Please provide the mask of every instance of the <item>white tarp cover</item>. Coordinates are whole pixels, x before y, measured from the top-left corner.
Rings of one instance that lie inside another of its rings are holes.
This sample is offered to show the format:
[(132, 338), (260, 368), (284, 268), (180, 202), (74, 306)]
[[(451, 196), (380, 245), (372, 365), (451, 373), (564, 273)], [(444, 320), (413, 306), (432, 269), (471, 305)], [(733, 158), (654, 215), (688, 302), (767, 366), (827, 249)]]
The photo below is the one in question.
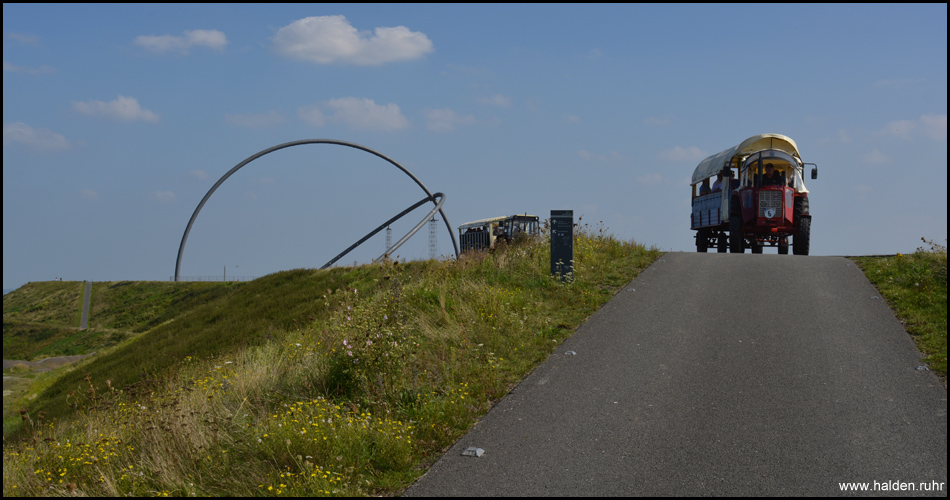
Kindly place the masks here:
[(459, 226), (459, 230), (475, 227), (480, 227), (505, 220), (507, 216), (498, 217), (483, 219), (466, 223)]
[(691, 184), (695, 185), (719, 173), (725, 165), (737, 156), (742, 158), (760, 150), (775, 149), (784, 151), (801, 161), (797, 146), (791, 138), (778, 134), (760, 134), (747, 139), (737, 146), (733, 147), (711, 156), (701, 161), (693, 172)]
[(485, 226), (490, 224), (497, 223), (501, 222), (512, 217), (526, 217), (528, 218), (536, 216), (526, 214), (522, 215), (516, 214), (512, 216), (503, 216), (484, 219), (479, 220), (465, 223), (459, 226), (459, 230)]

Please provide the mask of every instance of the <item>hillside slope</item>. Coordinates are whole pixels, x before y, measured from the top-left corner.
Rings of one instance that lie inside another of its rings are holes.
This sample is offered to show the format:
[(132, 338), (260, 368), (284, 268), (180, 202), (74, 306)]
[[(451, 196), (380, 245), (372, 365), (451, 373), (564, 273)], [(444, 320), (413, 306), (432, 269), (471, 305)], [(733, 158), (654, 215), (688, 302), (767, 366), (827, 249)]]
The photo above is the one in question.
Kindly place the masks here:
[[(235, 286), (226, 294), (182, 310), (180, 314), (67, 370), (32, 401), (22, 400), (22, 411), (5, 416), (5, 443), (27, 442), (4, 450), (4, 494), (49, 494), (61, 491), (45, 479), (50, 471), (85, 495), (178, 494), (220, 495), (253, 492), (303, 495), (396, 493), (405, 486), (581, 323), (658, 256), (661, 252), (581, 229), (576, 242), (574, 283), (566, 284), (550, 279), (547, 241), (541, 239), (449, 262), (431, 261), (320, 270), (289, 270)], [(88, 444), (105, 438), (116, 457), (94, 474), (73, 464), (88, 459)], [(143, 477), (130, 477), (129, 470), (142, 471)], [(48, 444), (34, 448), (32, 439)]]
[(3, 297), (3, 341), (4, 359), (34, 361), (42, 358), (88, 354), (120, 342), (176, 317), (196, 306), (229, 294), (240, 283), (223, 283), (119, 282), (95, 282), (92, 287), (89, 326), (86, 330), (79, 330), (83, 299), (83, 282), (67, 282), (54, 281), (29, 283)]

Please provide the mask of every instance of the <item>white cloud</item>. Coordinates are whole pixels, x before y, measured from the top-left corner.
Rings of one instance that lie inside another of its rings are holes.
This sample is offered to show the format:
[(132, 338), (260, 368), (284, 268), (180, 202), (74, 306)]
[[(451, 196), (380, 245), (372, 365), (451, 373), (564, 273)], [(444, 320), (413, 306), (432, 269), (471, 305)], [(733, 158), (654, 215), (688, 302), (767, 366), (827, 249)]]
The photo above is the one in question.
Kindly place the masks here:
[(882, 164), (891, 162), (891, 158), (877, 150), (878, 149), (873, 149), (869, 154), (864, 155), (864, 159), (867, 163), (878, 164)]
[(924, 115), (915, 120), (899, 120), (888, 123), (885, 129), (885, 133), (891, 135), (903, 138), (909, 138), (921, 136), (935, 140), (947, 140), (947, 114), (942, 115)]
[(190, 176), (200, 180), (206, 180), (210, 179), (210, 175), (205, 171), (200, 169), (196, 169), (188, 172)]
[(159, 122), (159, 116), (155, 113), (140, 106), (137, 99), (120, 95), (117, 99), (107, 103), (105, 102), (93, 100), (81, 102), (73, 102), (73, 109), (78, 112), (86, 115), (97, 116), (119, 121), (128, 122), (140, 121), (151, 122)]
[(850, 135), (847, 130), (843, 129), (839, 129), (838, 133), (839, 141), (842, 143), (850, 143), (851, 139)]
[(32, 75), (51, 74), (56, 72), (55, 68), (46, 65), (35, 68), (17, 66), (7, 61), (3, 61), (3, 71), (27, 73)]
[(480, 99), (480, 102), (486, 104), (494, 106), (506, 108), (511, 106), (511, 98), (499, 94), (498, 94)]
[[(298, 109), (298, 118), (314, 126), (322, 126), (329, 121), (343, 124), (352, 130), (366, 130), (389, 131), (403, 129), (409, 127), (409, 122), (402, 114), (398, 105), (392, 103), (384, 105), (378, 105), (372, 100), (366, 98), (346, 97), (344, 98), (332, 99), (319, 105), (306, 106)], [(323, 109), (329, 110), (325, 114)]]
[(258, 114), (227, 114), (224, 120), (228, 123), (250, 128), (264, 128), (284, 122), (283, 116), (279, 113), (275, 111)]
[(656, 117), (649, 117), (643, 120), (646, 125), (648, 125), (663, 128), (670, 126), (672, 122), (672, 118), (668, 117), (662, 117), (664, 118)]
[(424, 33), (410, 31), (404, 26), (376, 28), (371, 36), (368, 32), (359, 32), (342, 15), (309, 17), (301, 19), (279, 29), (273, 39), (274, 49), (277, 54), (288, 58), (324, 64), (337, 62), (361, 65), (375, 65), (419, 58), (433, 51), (433, 44)]
[(923, 134), (935, 140), (947, 140), (947, 114), (942, 115), (927, 115), (921, 116), (920, 120)]
[(3, 124), (3, 148), (13, 144), (22, 144), (34, 149), (45, 150), (65, 150), (71, 147), (70, 142), (63, 135), (56, 133), (44, 128), (34, 128), (22, 122), (12, 122)]
[(5, 38), (9, 38), (17, 41), (24, 44), (36, 46), (40, 45), (39, 41), (39, 37), (33, 35), (17, 33), (11, 33), (6, 33)]
[(912, 120), (900, 120), (898, 121), (892, 121), (886, 125), (885, 129), (888, 134), (900, 137), (909, 137), (916, 125)]
[(703, 159), (708, 155), (703, 152), (698, 148), (694, 147), (689, 147), (685, 148), (677, 146), (668, 150), (664, 150), (657, 154), (657, 158), (664, 161), (699, 161)]
[(347, 98), (332, 99), (326, 103), (329, 108), (335, 111), (330, 120), (342, 122), (351, 129), (362, 130), (397, 130), (409, 127), (409, 122), (401, 113), (399, 106), (393, 103), (378, 105), (372, 100), (364, 98), (347, 97)]
[(95, 200), (99, 199), (99, 195), (97, 192), (90, 189), (80, 189), (80, 195), (83, 199), (90, 200)]
[(225, 34), (217, 30), (191, 30), (186, 32), (181, 36), (164, 35), (158, 36), (145, 35), (136, 37), (134, 44), (141, 46), (155, 53), (175, 52), (187, 54), (192, 47), (203, 46), (222, 51), (228, 44)]
[(298, 117), (305, 122), (313, 126), (320, 127), (326, 124), (326, 119), (323, 113), (317, 105), (312, 105), (299, 108), (298, 111)]
[(427, 122), (427, 127), (430, 131), (439, 132), (453, 131), (456, 125), (469, 124), (474, 124), (476, 121), (474, 116), (470, 115), (459, 115), (447, 107), (442, 109), (426, 109), (424, 112)]
[(155, 191), (154, 193), (155, 199), (161, 202), (172, 202), (176, 200), (176, 195), (171, 191)]

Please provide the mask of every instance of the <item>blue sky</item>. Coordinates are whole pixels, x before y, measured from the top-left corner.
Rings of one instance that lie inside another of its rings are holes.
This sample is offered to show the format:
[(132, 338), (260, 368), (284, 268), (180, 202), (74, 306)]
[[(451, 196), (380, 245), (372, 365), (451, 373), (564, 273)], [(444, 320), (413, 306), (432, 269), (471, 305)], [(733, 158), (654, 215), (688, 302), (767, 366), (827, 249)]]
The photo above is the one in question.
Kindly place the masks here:
[[(621, 238), (676, 251), (695, 251), (689, 220), (689, 177), (700, 160), (760, 133), (781, 133), (797, 141), (804, 161), (819, 164), (819, 179), (811, 181), (812, 255), (861, 255), (912, 252), (924, 238), (947, 243), (947, 5), (329, 5), (3, 5), (3, 289), (41, 280), (167, 280), (172, 276), (182, 233), (197, 204), (218, 178), (252, 154), (287, 141), (320, 138), (353, 142), (381, 152), (408, 168), (431, 190), (446, 193), (445, 211), (453, 227), (475, 219), (525, 212), (545, 217), (564, 208)], [(279, 151), (249, 164), (221, 186), (199, 214), (183, 254), (182, 276), (260, 275), (287, 269), (319, 267), (377, 225), (423, 197), (422, 190), (390, 164), (359, 150), (327, 145), (306, 145)], [(385, 249), (382, 232), (339, 263), (369, 262)], [(398, 251), (401, 259), (429, 257), (428, 230), (423, 230)], [(422, 207), (392, 226), (397, 240), (426, 214)], [(453, 254), (447, 229), (440, 223), (437, 238), (441, 255)]]

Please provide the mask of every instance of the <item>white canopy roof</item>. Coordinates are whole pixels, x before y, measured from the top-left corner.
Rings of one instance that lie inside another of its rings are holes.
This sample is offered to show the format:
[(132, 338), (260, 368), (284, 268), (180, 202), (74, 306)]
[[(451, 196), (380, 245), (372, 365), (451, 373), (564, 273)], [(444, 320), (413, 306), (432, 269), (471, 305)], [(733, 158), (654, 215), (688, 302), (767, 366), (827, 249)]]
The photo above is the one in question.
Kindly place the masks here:
[(499, 223), (507, 219), (515, 217), (516, 218), (536, 218), (536, 216), (525, 214), (522, 215), (517, 214), (510, 216), (503, 216), (484, 219), (465, 223), (459, 226), (459, 230), (486, 226), (495, 223)]
[(465, 223), (460, 226), (459, 225), (459, 229), (466, 229), (474, 227), (480, 227), (505, 220), (508, 217), (504, 216), (499, 217), (489, 218)]
[(741, 159), (757, 151), (771, 149), (777, 149), (786, 152), (794, 157), (801, 163), (801, 159), (795, 142), (789, 137), (778, 134), (761, 134), (749, 138), (738, 145), (708, 157), (699, 163), (692, 176), (691, 184), (696, 184), (719, 173), (735, 157)]

